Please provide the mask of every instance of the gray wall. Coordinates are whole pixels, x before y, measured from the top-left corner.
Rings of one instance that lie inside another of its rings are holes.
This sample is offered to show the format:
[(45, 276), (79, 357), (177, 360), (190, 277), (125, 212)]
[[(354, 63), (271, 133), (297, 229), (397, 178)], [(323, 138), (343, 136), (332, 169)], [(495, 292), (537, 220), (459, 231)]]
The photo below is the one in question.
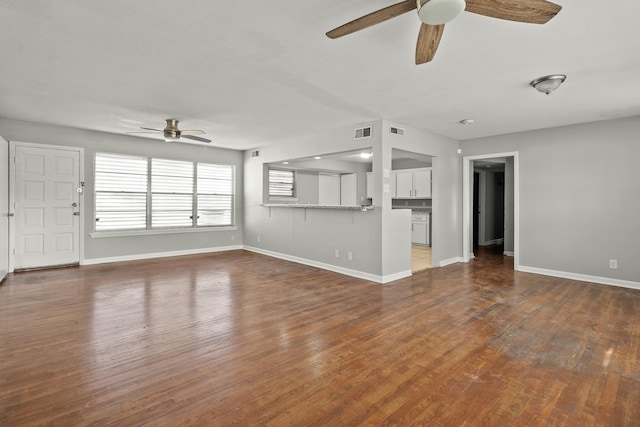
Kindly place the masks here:
[[(520, 266), (635, 282), (640, 282), (640, 227), (637, 220), (640, 209), (640, 170), (638, 163), (640, 156), (640, 117), (628, 118), (476, 139), (461, 142), (464, 156), (519, 151), (520, 189)], [(609, 269), (609, 259), (618, 259), (618, 270)]]
[[(242, 244), (243, 237), (242, 217), (243, 207), (243, 152), (191, 144), (167, 143), (162, 141), (48, 125), (0, 119), (0, 135), (11, 141), (79, 147), (84, 147), (84, 176), (85, 180), (84, 209), (85, 236), (81, 236), (84, 243), (84, 259), (88, 261), (94, 259), (132, 256), (164, 252), (185, 251), (196, 251)], [(93, 238), (89, 236), (94, 227), (94, 160), (96, 152), (105, 152), (140, 155), (180, 160), (187, 160), (236, 165), (236, 230), (145, 235), (144, 236), (108, 237)]]

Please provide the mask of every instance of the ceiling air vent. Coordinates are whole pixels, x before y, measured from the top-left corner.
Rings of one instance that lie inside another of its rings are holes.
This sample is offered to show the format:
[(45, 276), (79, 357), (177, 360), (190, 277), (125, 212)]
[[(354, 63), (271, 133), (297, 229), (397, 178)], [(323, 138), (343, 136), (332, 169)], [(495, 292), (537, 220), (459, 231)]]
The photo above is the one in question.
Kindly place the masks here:
[(259, 154), (259, 150), (254, 150), (251, 152), (251, 156), (252, 158), (259, 157), (260, 153)]
[(371, 126), (367, 126), (369, 127), (366, 127), (355, 129), (354, 138), (354, 140), (357, 140), (371, 137), (371, 130), (372, 130)]
[(398, 135), (403, 136), (405, 132), (404, 129), (391, 126), (390, 129), (390, 133)]

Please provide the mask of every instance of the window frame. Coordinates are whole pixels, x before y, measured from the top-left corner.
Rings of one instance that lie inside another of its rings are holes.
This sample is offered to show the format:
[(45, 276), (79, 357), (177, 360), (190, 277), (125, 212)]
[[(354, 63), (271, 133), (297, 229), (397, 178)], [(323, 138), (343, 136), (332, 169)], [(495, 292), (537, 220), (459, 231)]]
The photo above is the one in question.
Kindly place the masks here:
[[(93, 229), (89, 236), (94, 237), (102, 237), (125, 236), (203, 232), (237, 230), (236, 208), (237, 204), (237, 179), (236, 172), (237, 168), (235, 164), (203, 162), (189, 160), (171, 159), (164, 157), (155, 157), (132, 154), (127, 154), (97, 151), (94, 156), (94, 169), (93, 173), (94, 183), (93, 196), (94, 194)], [(129, 157), (139, 159), (144, 158), (147, 164), (147, 178), (145, 228), (101, 230), (96, 230), (96, 225), (99, 218), (97, 207), (97, 175), (96, 160), (100, 155), (109, 156)], [(152, 220), (153, 209), (152, 200), (153, 195), (152, 168), (153, 159), (160, 160), (190, 163), (192, 167), (193, 190), (190, 194), (192, 200), (191, 221), (191, 226), (152, 227)], [(224, 196), (230, 196), (230, 224), (214, 225), (198, 225), (198, 196), (203, 193), (198, 193), (197, 183), (198, 177), (197, 172), (199, 164), (228, 168), (230, 173), (230, 187), (231, 193)]]

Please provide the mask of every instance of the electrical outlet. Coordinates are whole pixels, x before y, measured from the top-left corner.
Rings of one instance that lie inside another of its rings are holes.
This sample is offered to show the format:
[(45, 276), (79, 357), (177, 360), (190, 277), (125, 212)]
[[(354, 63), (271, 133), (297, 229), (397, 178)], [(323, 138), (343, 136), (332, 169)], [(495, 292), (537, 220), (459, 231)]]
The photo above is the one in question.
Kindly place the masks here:
[(353, 257), (353, 254), (350, 250), (348, 253), (348, 260), (351, 261), (352, 261)]
[(335, 257), (338, 258), (340, 257), (340, 251), (337, 249), (335, 249)]
[(257, 242), (260, 243), (261, 241), (261, 237), (259, 234), (257, 237)]
[(616, 260), (609, 260), (609, 268), (612, 269), (617, 269), (618, 267), (618, 261)]

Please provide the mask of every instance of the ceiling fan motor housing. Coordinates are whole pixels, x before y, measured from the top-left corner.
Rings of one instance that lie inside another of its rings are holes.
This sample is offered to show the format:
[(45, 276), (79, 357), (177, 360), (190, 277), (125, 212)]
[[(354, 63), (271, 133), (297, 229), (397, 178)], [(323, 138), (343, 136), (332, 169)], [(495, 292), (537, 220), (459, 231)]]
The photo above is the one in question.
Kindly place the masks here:
[(465, 0), (417, 0), (418, 15), (422, 22), (432, 25), (438, 25), (443, 24), (452, 20), (458, 16), (465, 10), (466, 4)]

